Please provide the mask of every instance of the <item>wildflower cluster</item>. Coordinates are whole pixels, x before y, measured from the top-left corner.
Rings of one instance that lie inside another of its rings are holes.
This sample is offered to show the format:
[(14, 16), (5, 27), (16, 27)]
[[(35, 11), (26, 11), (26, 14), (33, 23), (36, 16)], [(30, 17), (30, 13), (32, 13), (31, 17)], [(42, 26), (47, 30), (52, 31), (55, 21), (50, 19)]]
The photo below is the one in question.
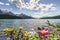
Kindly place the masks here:
[(48, 31), (50, 30), (46, 27), (39, 28), (39, 26), (37, 31), (37, 33), (36, 31), (33, 35), (29, 34), (31, 33), (27, 31), (23, 31), (23, 26), (20, 26), (18, 29), (14, 28), (16, 29), (12, 28), (6, 28), (2, 30), (6, 33), (7, 40), (60, 40), (57, 34), (51, 31)]

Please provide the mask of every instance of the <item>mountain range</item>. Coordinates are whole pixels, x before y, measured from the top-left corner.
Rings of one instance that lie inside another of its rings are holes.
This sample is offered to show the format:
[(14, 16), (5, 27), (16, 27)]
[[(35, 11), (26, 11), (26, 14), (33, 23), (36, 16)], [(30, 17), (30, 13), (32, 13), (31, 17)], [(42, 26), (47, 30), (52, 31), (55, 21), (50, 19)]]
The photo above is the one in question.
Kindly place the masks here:
[(40, 18), (43, 19), (60, 19), (60, 15), (56, 15), (58, 16), (46, 17)]
[[(33, 17), (26, 15), (22, 13), (20, 14), (16, 14), (16, 15), (10, 11), (6, 10), (0, 10), (0, 19), (32, 19)], [(18, 16), (17, 17), (17, 15), (18, 15)]]
[[(14, 14), (13, 12), (6, 10), (0, 10), (0, 19), (36, 19), (34, 17), (30, 16), (27, 15), (22, 13), (20, 14)], [(60, 19), (60, 15), (56, 15), (58, 16), (47, 17), (43, 17), (39, 19)]]

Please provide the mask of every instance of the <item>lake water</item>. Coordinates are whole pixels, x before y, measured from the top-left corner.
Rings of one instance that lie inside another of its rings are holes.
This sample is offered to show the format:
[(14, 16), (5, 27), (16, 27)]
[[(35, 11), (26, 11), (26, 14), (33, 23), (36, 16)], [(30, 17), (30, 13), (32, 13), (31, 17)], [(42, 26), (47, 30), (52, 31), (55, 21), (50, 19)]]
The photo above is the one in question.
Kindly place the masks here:
[[(19, 26), (23, 26), (24, 28), (24, 30), (32, 30), (30, 29), (38, 27), (49, 26), (46, 24), (47, 20), (48, 20), (52, 23), (54, 24), (59, 23), (60, 23), (60, 19), (4, 19), (0, 19), (0, 30), (2, 30), (4, 28), (9, 27), (13, 27), (18, 28)], [(0, 35), (0, 40), (1, 40), (7, 39), (5, 37), (1, 37)], [(5, 39), (3, 39), (3, 38), (4, 38)]]
[(46, 22), (48, 21), (46, 20), (48, 20), (52, 23), (55, 24), (56, 23), (60, 23), (60, 19), (5, 19), (0, 19), (0, 30), (7, 27), (13, 27), (17, 28), (22, 25), (24, 27), (27, 29), (30, 28), (39, 27), (42, 26), (40, 27), (44, 26), (47, 26)]

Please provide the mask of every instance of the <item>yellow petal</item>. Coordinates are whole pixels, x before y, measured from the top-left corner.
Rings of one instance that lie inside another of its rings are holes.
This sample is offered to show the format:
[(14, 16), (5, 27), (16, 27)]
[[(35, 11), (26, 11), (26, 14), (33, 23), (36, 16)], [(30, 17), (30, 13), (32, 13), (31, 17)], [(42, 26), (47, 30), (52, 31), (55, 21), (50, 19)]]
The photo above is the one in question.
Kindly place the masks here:
[(3, 29), (3, 31), (13, 31), (13, 29), (11, 28), (7, 28)]
[(19, 29), (23, 29), (22, 25), (21, 27), (20, 25)]

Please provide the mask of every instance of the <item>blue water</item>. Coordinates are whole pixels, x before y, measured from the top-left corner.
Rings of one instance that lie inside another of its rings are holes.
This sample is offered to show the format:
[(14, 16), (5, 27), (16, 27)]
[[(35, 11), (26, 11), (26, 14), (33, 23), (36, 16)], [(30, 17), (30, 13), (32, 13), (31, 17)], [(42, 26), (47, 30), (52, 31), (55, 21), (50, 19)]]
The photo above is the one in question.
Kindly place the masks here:
[(18, 27), (22, 25), (24, 27), (29, 27), (36, 26), (34, 27), (39, 26), (46, 26), (47, 24), (46, 25), (47, 20), (51, 21), (50, 22), (55, 24), (56, 23), (60, 23), (60, 19), (4, 19), (0, 19), (0, 29), (2, 29), (8, 27)]
[[(60, 23), (60, 19), (4, 19), (0, 19), (0, 30), (1, 30), (7, 27), (13, 27), (17, 28), (22, 25), (23, 26), (25, 30), (31, 30), (29, 29), (39, 27), (46, 26), (48, 25), (46, 23), (47, 21), (48, 20), (53, 24)], [(5, 40), (7, 39), (3, 36), (4, 37), (0, 36), (0, 40)]]

